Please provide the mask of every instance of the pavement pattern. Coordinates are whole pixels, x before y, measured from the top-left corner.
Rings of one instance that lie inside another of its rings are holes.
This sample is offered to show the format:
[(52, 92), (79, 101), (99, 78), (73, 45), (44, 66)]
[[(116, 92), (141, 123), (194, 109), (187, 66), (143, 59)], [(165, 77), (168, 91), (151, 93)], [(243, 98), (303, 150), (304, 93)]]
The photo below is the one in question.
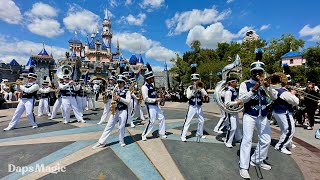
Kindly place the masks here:
[[(218, 108), (214, 103), (204, 104), (205, 122), (205, 133), (208, 138), (199, 141), (195, 136), (197, 125), (197, 120), (195, 116), (189, 129), (187, 142), (181, 142), (180, 136), (188, 105), (184, 103), (167, 103), (162, 109), (165, 115), (167, 139), (159, 139), (158, 134), (158, 124), (154, 127), (152, 135), (149, 136), (147, 141), (141, 141), (141, 134), (148, 121), (135, 120), (136, 128), (126, 127), (125, 141), (127, 145), (123, 147), (119, 146), (117, 126), (108, 139), (106, 148), (92, 149), (101, 135), (105, 125), (97, 125), (102, 113), (102, 109), (95, 111), (86, 111), (84, 116), (88, 123), (77, 123), (63, 124), (60, 114), (55, 120), (50, 120), (46, 117), (36, 118), (40, 128), (32, 129), (24, 116), (15, 130), (7, 132), (0, 131), (0, 178), (7, 179), (137, 179), (240, 179), (238, 167), (240, 144), (234, 144), (234, 148), (226, 148), (223, 142), (224, 134), (217, 134), (212, 131), (219, 119)], [(279, 130), (272, 128), (272, 144), (269, 149), (268, 161), (272, 166), (272, 170), (268, 171), (256, 169), (255, 167), (250, 167), (249, 171), (252, 179), (259, 179), (262, 175), (264, 179), (320, 179), (320, 154), (318, 148), (298, 138), (293, 139), (298, 148), (292, 149), (293, 155), (289, 156), (274, 150), (274, 146), (279, 136)], [(37, 172), (32, 171), (24, 172), (9, 172), (9, 164), (19, 167), (31, 167), (35, 168), (42, 166), (48, 170)], [(10, 120), (10, 114), (8, 111), (1, 114), (0, 123), (0, 128), (5, 128)], [(257, 142), (257, 133), (253, 141), (253, 150)], [(98, 107), (104, 106), (99, 101)], [(62, 173), (60, 168), (66, 171)]]

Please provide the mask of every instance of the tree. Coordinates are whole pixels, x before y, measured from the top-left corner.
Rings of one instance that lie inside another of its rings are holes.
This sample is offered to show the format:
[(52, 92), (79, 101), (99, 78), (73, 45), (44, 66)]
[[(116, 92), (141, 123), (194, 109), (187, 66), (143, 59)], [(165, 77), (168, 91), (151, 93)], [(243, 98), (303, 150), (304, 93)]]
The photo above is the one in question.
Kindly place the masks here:
[(195, 52), (197, 53), (200, 52), (201, 48), (201, 42), (199, 40), (195, 40), (191, 42), (191, 47), (194, 51)]

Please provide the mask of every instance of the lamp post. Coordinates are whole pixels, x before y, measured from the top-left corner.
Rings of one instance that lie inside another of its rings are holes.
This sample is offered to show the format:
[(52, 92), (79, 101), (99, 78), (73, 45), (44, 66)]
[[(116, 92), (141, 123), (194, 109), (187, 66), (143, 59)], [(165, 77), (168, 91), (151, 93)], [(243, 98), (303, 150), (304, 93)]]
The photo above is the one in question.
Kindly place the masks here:
[(213, 75), (211, 71), (209, 75), (210, 77), (210, 89), (212, 89), (212, 83)]

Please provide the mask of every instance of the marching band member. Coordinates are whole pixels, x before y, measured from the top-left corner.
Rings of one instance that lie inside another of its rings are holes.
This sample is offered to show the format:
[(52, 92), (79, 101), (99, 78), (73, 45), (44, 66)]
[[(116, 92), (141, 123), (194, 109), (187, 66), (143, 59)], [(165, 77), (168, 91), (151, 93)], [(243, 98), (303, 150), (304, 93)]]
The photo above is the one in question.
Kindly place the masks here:
[(191, 80), (193, 81), (193, 85), (190, 85), (187, 89), (187, 97), (189, 100), (188, 112), (187, 113), (183, 127), (183, 129), (181, 135), (181, 139), (184, 143), (186, 141), (186, 137), (191, 121), (195, 114), (199, 115), (198, 116), (198, 126), (196, 136), (203, 138), (207, 137), (203, 135), (203, 131), (204, 119), (202, 109), (202, 99), (204, 96), (208, 96), (208, 95), (204, 88), (198, 89), (197, 84), (198, 84), (200, 79), (199, 74), (196, 74), (196, 64), (191, 64), (192, 69)]
[(65, 117), (64, 120), (64, 124), (65, 124), (69, 123), (70, 119), (70, 109), (71, 107), (73, 111), (76, 118), (78, 122), (86, 123), (86, 121), (84, 121), (79, 110), (75, 96), (75, 91), (79, 90), (80, 89), (80, 85), (76, 86), (74, 81), (70, 80), (70, 78), (68, 75), (64, 75), (66, 76), (63, 76), (64, 80), (64, 83), (60, 84), (59, 85), (60, 90), (61, 88), (62, 106), (63, 112)]
[[(16, 98), (18, 102), (20, 102), (22, 98), (22, 93), (20, 89), (18, 92), (17, 87), (17, 85), (14, 85), (14, 93), (13, 93)], [(19, 76), (19, 78), (18, 79), (22, 81), (23, 81), (24, 77), (23, 79), (23, 76)]]
[[(11, 102), (12, 98), (12, 92), (10, 90), (10, 86), (8, 84), (8, 79), (2, 79), (1, 88), (2, 93), (4, 94), (4, 98), (7, 102), (8, 99), (8, 102)], [(9, 100), (8, 98), (9, 96)]]
[(58, 109), (61, 108), (61, 111), (63, 119), (65, 118), (63, 117), (65, 117), (63, 112), (64, 112), (61, 106), (62, 104), (62, 100), (60, 87), (59, 87), (61, 83), (62, 85), (64, 81), (63, 79), (59, 79), (58, 84), (58, 86), (56, 90), (56, 94), (57, 98), (54, 104), (51, 116), (49, 119), (54, 119), (56, 116)]
[(128, 106), (130, 102), (131, 97), (129, 91), (124, 88), (125, 82), (125, 77), (121, 75), (119, 75), (117, 79), (118, 86), (115, 92), (116, 92), (114, 97), (113, 98), (114, 101), (116, 101), (116, 109), (115, 114), (111, 116), (105, 128), (105, 129), (96, 145), (92, 147), (93, 149), (100, 148), (104, 147), (106, 141), (114, 127), (117, 122), (119, 122), (119, 142), (120, 146), (124, 147), (126, 145), (124, 141), (125, 130), (125, 126), (127, 117), (128, 110)]
[[(223, 143), (227, 146), (225, 147), (232, 148), (232, 143), (235, 136), (236, 141), (239, 142), (241, 141), (242, 137), (239, 127), (239, 118), (238, 113), (228, 113), (227, 116), (228, 122), (229, 120), (229, 125), (228, 130), (226, 135), (226, 139)], [(241, 103), (240, 99), (239, 101), (238, 98), (238, 94), (235, 89), (237, 86), (237, 79), (235, 78), (231, 78), (231, 77), (227, 79), (227, 82), (229, 86), (225, 93), (225, 101), (224, 103), (228, 106), (239, 106)]]
[(93, 87), (93, 82), (89, 81), (91, 82), (88, 82), (88, 86), (87, 87), (88, 91), (87, 98), (87, 103), (86, 110), (90, 110), (89, 109), (91, 103), (92, 109), (92, 110), (96, 110), (95, 99), (95, 95)]
[[(133, 118), (138, 111), (138, 115), (140, 115), (140, 120), (143, 121), (145, 120), (142, 109), (141, 105), (142, 104), (138, 103), (142, 101), (142, 97), (139, 96), (141, 96), (140, 91), (141, 91), (138, 87), (138, 85), (135, 85), (135, 91), (133, 95), (132, 93), (132, 99), (133, 99), (132, 103), (133, 109), (132, 107), (131, 118), (132, 116)], [(140, 99), (141, 97), (141, 101)]]
[(108, 114), (110, 111), (110, 107), (112, 99), (112, 92), (115, 86), (116, 77), (112, 75), (109, 78), (109, 82), (105, 92), (107, 97), (107, 101), (104, 107), (104, 110), (100, 120), (97, 124), (101, 124), (105, 122)]
[[(248, 171), (249, 167), (249, 164), (253, 166), (259, 166), (263, 169), (270, 170), (272, 167), (263, 161), (267, 158), (268, 148), (271, 142), (270, 127), (267, 117), (267, 98), (268, 94), (272, 100), (276, 100), (276, 92), (271, 89), (267, 83), (260, 79), (264, 72), (264, 63), (258, 61), (251, 64), (251, 78), (241, 83), (239, 91), (239, 96), (244, 104), (243, 125), (243, 137), (240, 149), (240, 176), (244, 178), (251, 178)], [(258, 143), (255, 151), (250, 160), (250, 155), (252, 144), (252, 138), (255, 127), (257, 128), (258, 134)], [(258, 49), (256, 55), (257, 55), (256, 60), (262, 60), (262, 49)]]
[(80, 79), (79, 81), (79, 85), (80, 87), (78, 91), (76, 91), (76, 98), (78, 105), (79, 111), (81, 115), (82, 116), (83, 116), (83, 112), (86, 106), (87, 99), (86, 88), (84, 83), (84, 79)]
[(33, 111), (34, 110), (35, 98), (37, 95), (37, 91), (39, 90), (39, 86), (36, 82), (37, 76), (37, 74), (33, 73), (29, 73), (27, 77), (28, 79), (26, 84), (24, 85), (17, 85), (17, 90), (21, 90), (22, 92), (22, 99), (19, 103), (15, 112), (7, 128), (4, 129), (4, 131), (8, 131), (13, 129), (16, 127), (23, 112), (26, 111), (26, 115), (28, 118), (33, 129), (39, 127), (35, 121), (35, 117)]
[[(224, 128), (224, 125), (226, 121), (227, 117), (227, 113), (225, 112), (224, 111), (221, 107), (220, 110), (220, 116), (221, 116), (218, 122), (213, 131), (217, 133), (221, 134), (223, 133), (222, 129)], [(222, 80), (222, 73), (220, 72), (218, 72), (217, 75), (220, 80), (221, 82)], [(223, 91), (221, 96), (222, 100), (223, 101), (224, 101), (224, 97), (225, 91)]]
[[(126, 71), (123, 72), (122, 75), (125, 76), (125, 81), (126, 83), (124, 88), (130, 92), (128, 93), (132, 93), (129, 91), (129, 89), (132, 83), (129, 79), (130, 75), (129, 71), (128, 73), (128, 69), (127, 67)], [(128, 115), (127, 122), (125, 123), (130, 123), (131, 127), (134, 128), (135, 126), (134, 122), (133, 124), (133, 119), (131, 115), (131, 110), (132, 108), (131, 103), (132, 105), (131, 101), (130, 104), (128, 106)], [(133, 95), (131, 94), (130, 94), (131, 96)], [(121, 68), (120, 71), (121, 73)]]
[(152, 69), (150, 65), (151, 64), (147, 64), (148, 72), (145, 73), (145, 77), (146, 83), (142, 86), (141, 90), (142, 90), (143, 99), (145, 102), (149, 117), (149, 121), (142, 135), (142, 140), (146, 142), (148, 134), (152, 131), (154, 124), (155, 121), (158, 117), (159, 123), (159, 134), (161, 138), (168, 138), (165, 134), (165, 118), (158, 104), (162, 99), (161, 98), (157, 98), (157, 93), (153, 84), (154, 82), (154, 77)]
[(95, 95), (95, 101), (98, 101), (100, 90), (100, 86), (98, 81), (95, 81), (93, 86), (93, 90)]
[(48, 84), (50, 83), (48, 81), (44, 81), (42, 84), (42, 88), (39, 89), (38, 93), (40, 93), (40, 100), (38, 108), (38, 117), (41, 117), (43, 114), (43, 110), (45, 109), (48, 116), (51, 117), (52, 114), (50, 112), (49, 95), (51, 91), (51, 89)]
[(293, 154), (286, 148), (289, 147), (296, 147), (294, 146), (296, 145), (292, 144), (292, 140), (295, 130), (295, 122), (292, 115), (293, 111), (293, 106), (297, 106), (299, 103), (299, 98), (295, 96), (296, 92), (297, 91), (292, 89), (289, 93), (288, 89), (289, 85), (289, 81), (287, 82), (282, 82), (282, 88), (276, 89), (278, 93), (277, 95), (277, 99), (274, 101), (273, 106), (273, 116), (276, 120), (281, 130), (281, 135), (278, 142), (275, 146), (275, 149), (285, 154), (289, 155)]

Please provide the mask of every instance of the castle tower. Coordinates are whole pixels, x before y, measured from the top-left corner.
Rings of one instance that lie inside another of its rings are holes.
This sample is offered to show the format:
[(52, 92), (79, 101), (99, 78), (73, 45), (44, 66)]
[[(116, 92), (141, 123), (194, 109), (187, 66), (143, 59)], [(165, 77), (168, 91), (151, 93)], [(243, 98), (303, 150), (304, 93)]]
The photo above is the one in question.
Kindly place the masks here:
[(102, 24), (103, 26), (102, 37), (104, 43), (107, 47), (107, 50), (108, 54), (111, 54), (111, 41), (112, 37), (111, 26), (111, 20), (107, 15), (106, 19), (104, 19)]
[(82, 53), (82, 51), (84, 48), (81, 41), (79, 40), (77, 36), (77, 32), (76, 31), (73, 38), (72, 38), (68, 41), (69, 43), (69, 47), (71, 52), (75, 53), (77, 57), (83, 57), (81, 51)]

